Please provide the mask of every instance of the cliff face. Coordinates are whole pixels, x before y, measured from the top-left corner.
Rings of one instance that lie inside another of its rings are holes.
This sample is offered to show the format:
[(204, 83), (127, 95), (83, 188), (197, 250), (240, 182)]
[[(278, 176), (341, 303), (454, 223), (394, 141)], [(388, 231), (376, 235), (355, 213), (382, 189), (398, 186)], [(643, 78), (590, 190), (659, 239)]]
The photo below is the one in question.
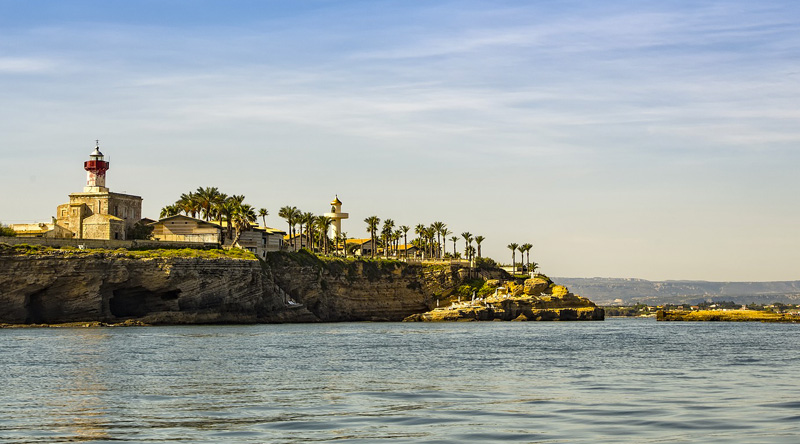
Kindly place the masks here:
[(293, 301), (302, 304), (320, 321), (399, 321), (412, 314), (427, 311), (435, 302), (436, 296), (452, 288), (460, 279), (458, 273), (448, 267), (442, 268), (408, 265), (400, 262), (380, 261), (336, 261), (324, 262), (302, 252), (296, 255), (282, 254), (270, 254), (268, 260), (270, 273), (275, 285)]
[(0, 323), (27, 324), (97, 321), (112, 323), (131, 319), (158, 324), (347, 321), (380, 320), (398, 321), (412, 314), (429, 310), (440, 296), (452, 290), (463, 278), (457, 269), (409, 265), (390, 261), (322, 261), (304, 252), (293, 254), (281, 253), (271, 254), (266, 264), (254, 259), (164, 257), (138, 258), (112, 251), (89, 254), (55, 250), (22, 254), (6, 249), (0, 252)]
[(262, 272), (258, 260), (179, 258), (138, 259), (116, 254), (112, 252), (75, 256), (54, 253), (47, 254), (0, 256), (0, 322), (13, 323), (53, 323), (91, 321), (114, 322), (132, 318), (154, 323), (194, 323), (255, 322), (272, 312), (282, 309), (283, 304)]
[[(306, 252), (269, 254), (266, 263), (251, 257), (230, 257), (217, 253), (203, 258), (190, 256), (196, 253), (144, 253), (104, 250), (85, 252), (62, 250), (24, 251), (0, 247), (0, 323), (21, 324), (46, 324), (95, 321), (113, 323), (132, 320), (156, 324), (371, 321), (400, 321), (412, 315), (429, 311), (441, 302), (448, 303), (465, 292), (466, 283), (508, 277), (502, 270), (473, 272), (446, 265), (412, 265), (394, 261), (324, 260)], [(507, 314), (521, 310), (529, 315), (530, 309), (520, 310), (504, 307)]]

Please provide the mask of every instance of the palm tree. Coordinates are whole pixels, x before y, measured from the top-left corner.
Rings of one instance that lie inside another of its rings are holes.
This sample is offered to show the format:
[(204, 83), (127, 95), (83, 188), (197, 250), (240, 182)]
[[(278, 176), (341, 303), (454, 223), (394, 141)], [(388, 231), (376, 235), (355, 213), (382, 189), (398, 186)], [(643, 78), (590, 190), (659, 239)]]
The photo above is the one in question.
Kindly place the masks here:
[(435, 257), (435, 244), (434, 239), (436, 235), (435, 227), (431, 226), (425, 229), (425, 234), (427, 239), (428, 251), (429, 257)]
[(521, 262), (524, 262), (524, 254), (525, 250), (524, 249), (524, 245), (520, 245), (517, 250), (520, 252), (521, 258)]
[(199, 207), (196, 195), (192, 192), (187, 193), (183, 193), (175, 204), (180, 207), (183, 212), (188, 216), (195, 217), (200, 207)]
[(484, 239), (485, 239), (484, 236), (478, 235), (474, 237), (474, 239), (477, 245), (477, 257), (479, 258), (483, 257), (481, 255), (481, 244)]
[(159, 218), (161, 219), (177, 215), (182, 211), (181, 207), (177, 205), (169, 205), (162, 208), (160, 214)]
[(516, 273), (515, 260), (515, 253), (518, 246), (519, 245), (515, 243), (511, 243), (506, 247), (509, 248), (512, 252), (512, 273)]
[(394, 221), (391, 219), (385, 219), (381, 232), (381, 235), (383, 239), (384, 249), (384, 256), (388, 258), (389, 250), (389, 243), (392, 233), (394, 226)]
[(195, 195), (203, 217), (205, 221), (210, 221), (213, 214), (215, 206), (219, 204), (223, 200), (222, 195), (216, 187), (198, 187), (195, 193)]
[(424, 236), (426, 228), (424, 224), (417, 224), (415, 227), (415, 234), (417, 234), (418, 238), (418, 247), (423, 254), (426, 250), (427, 251), (425, 247)]
[(528, 243), (524, 243), (520, 248), (520, 250), (523, 254), (527, 253), (526, 268), (530, 273), (531, 269), (530, 271), (530, 265), (529, 252), (532, 248), (532, 244)]
[(447, 236), (454, 233), (452, 233), (446, 226), (442, 229), (441, 233), (442, 239), (442, 255), (444, 256), (446, 253), (446, 246)]
[(278, 216), (285, 219), (289, 227), (289, 238), (292, 246), (296, 252), (296, 247), (294, 237), (293, 239), (294, 225), (298, 222), (296, 221), (299, 211), (296, 207), (292, 206), (283, 206), (279, 211)]
[(467, 250), (471, 243), (473, 239), (472, 234), (468, 232), (464, 232), (460, 235), (464, 238), (465, 242), (465, 256), (467, 260), (470, 260), (470, 257), (467, 251)]
[[(347, 244), (346, 242), (348, 238), (346, 232), (341, 232), (339, 235), (339, 240), (336, 242), (341, 241), (342, 245), (342, 248), (345, 258), (347, 257)], [(338, 244), (337, 246), (337, 251), (338, 249)]]
[(232, 219), (235, 229), (235, 234), (231, 245), (236, 245), (243, 231), (250, 228), (250, 224), (257, 220), (257, 216), (255, 210), (251, 205), (242, 203), (237, 203), (238, 199), (234, 199), (230, 202), (235, 205)]
[(266, 224), (265, 219), (269, 214), (268, 210), (265, 208), (260, 208), (258, 212), (258, 216), (262, 218), (262, 222), (264, 227), (266, 228)]
[(215, 205), (214, 213), (218, 216), (220, 225), (224, 225), (222, 223), (223, 219), (227, 222), (226, 231), (228, 239), (233, 239), (233, 220), (234, 214), (242, 204), (242, 203), (230, 198), (229, 198), (224, 201)]
[(453, 236), (449, 239), (453, 242), (453, 256), (455, 257), (457, 253), (456, 248), (457, 250), (456, 243), (459, 239), (457, 236)]
[(298, 220), (301, 224), (299, 236), (303, 236), (302, 224), (305, 224), (306, 230), (306, 236), (305, 234), (307, 248), (313, 251), (313, 247), (312, 243), (313, 239), (313, 234), (315, 231), (314, 227), (317, 221), (317, 217), (313, 213), (309, 212), (304, 212), (306, 213), (302, 213), (298, 216)]
[(399, 230), (403, 233), (404, 243), (404, 250), (405, 254), (404, 255), (407, 260), (408, 256), (408, 251), (407, 234), (410, 229), (410, 227), (405, 225), (401, 225), (400, 227), (399, 225)]
[(333, 222), (333, 219), (327, 216), (318, 216), (317, 219), (316, 224), (320, 231), (320, 235), (322, 236), (321, 241), (323, 244), (322, 248), (325, 254), (328, 254), (328, 246), (329, 248), (328, 239), (328, 233)]
[(364, 219), (364, 221), (367, 225), (367, 230), (371, 236), (372, 246), (371, 255), (373, 259), (375, 255), (376, 245), (376, 234), (377, 230), (380, 220), (377, 216), (371, 216)]
[(446, 230), (446, 224), (440, 221), (435, 221), (431, 226), (434, 230), (436, 234), (437, 239), (436, 254), (437, 257), (441, 257), (441, 236), (444, 230)]

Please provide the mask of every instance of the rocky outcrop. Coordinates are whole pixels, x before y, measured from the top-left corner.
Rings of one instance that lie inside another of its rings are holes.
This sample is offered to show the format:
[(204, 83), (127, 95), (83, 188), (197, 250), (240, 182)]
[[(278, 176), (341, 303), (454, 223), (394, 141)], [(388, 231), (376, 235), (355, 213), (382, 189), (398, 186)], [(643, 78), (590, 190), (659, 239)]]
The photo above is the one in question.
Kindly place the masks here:
[(437, 308), (428, 312), (409, 316), (404, 320), (410, 322), (466, 321), (559, 321), (604, 320), (604, 310), (587, 299), (570, 293), (567, 288), (553, 283), (543, 275), (520, 283), (513, 281), (486, 281), (481, 292), (494, 289), (494, 293), (463, 302), (458, 301), (444, 308)]

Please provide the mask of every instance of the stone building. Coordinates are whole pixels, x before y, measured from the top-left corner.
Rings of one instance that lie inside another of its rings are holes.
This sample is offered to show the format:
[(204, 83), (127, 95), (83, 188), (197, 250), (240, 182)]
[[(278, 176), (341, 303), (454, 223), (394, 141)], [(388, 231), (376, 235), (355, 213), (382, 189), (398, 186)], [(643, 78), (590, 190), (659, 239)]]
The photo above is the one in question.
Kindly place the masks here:
[(111, 192), (106, 186), (106, 173), (109, 168), (109, 162), (105, 161), (98, 143), (88, 161), (84, 162), (84, 168), (87, 172), (87, 182), (83, 192), (69, 194), (69, 202), (58, 206), (55, 223), (60, 229), (53, 230), (52, 235), (44, 237), (60, 237), (86, 239), (125, 240), (128, 232), (141, 218), (142, 198), (138, 196)]

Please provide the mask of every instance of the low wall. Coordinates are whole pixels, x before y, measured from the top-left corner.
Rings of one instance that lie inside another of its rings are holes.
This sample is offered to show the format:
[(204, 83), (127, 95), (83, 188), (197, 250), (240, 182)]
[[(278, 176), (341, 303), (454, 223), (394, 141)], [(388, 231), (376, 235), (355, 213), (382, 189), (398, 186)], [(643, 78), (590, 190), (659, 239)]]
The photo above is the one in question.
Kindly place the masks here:
[(221, 248), (217, 243), (164, 241), (150, 240), (109, 240), (87, 239), (68, 239), (33, 237), (10, 237), (0, 236), (0, 243), (5, 243), (11, 245), (18, 245), (22, 244), (35, 245), (40, 245), (50, 247), (59, 248), (67, 246), (78, 248), (82, 245), (86, 248), (109, 249), (113, 249), (124, 248), (128, 249), (145, 248), (185, 248), (202, 249)]

